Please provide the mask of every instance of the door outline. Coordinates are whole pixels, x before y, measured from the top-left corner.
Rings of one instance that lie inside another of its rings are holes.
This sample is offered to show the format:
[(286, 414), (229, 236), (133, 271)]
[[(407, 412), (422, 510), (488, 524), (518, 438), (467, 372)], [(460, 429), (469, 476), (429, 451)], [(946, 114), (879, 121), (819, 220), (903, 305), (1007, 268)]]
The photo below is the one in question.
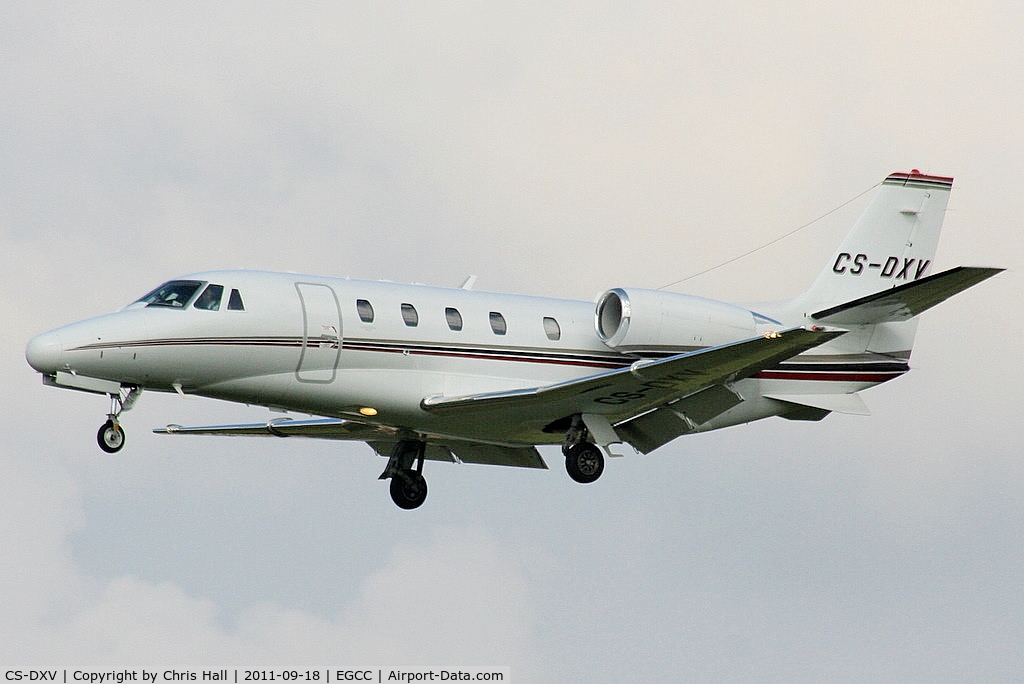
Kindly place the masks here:
[(342, 328), (340, 308), (336, 293), (329, 285), (319, 283), (297, 282), (295, 286), (298, 294), (302, 311), (303, 331), (300, 355), (295, 373), (298, 381), (307, 383), (328, 384), (335, 380), (342, 347)]

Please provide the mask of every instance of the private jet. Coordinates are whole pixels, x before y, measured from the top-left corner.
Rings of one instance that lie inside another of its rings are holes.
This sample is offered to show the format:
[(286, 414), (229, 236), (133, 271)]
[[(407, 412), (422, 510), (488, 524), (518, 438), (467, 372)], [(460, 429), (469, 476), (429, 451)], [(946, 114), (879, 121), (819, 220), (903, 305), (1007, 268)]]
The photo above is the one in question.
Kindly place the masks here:
[(402, 509), (417, 509), (426, 499), (425, 461), (546, 468), (538, 445), (560, 445), (569, 477), (588, 484), (602, 476), (606, 456), (616, 456), (626, 446), (646, 454), (684, 435), (719, 429), (774, 416), (796, 421), (817, 421), (832, 413), (866, 414), (859, 392), (907, 373), (919, 313), (1003, 270), (963, 266), (936, 273), (930, 272), (953, 179), (914, 171), (891, 174), (878, 185), (872, 200), (807, 290), (793, 299), (751, 307), (662, 290), (614, 286), (592, 302), (476, 291), (470, 282), (458, 289), (266, 271), (228, 270), (197, 273), (167, 281), (117, 312), (66, 325), (32, 338), (25, 356), (46, 385), (109, 396), (110, 410), (97, 435), (100, 449), (113, 454), (126, 444), (121, 418), (147, 390), (268, 407), (282, 416), (248, 424), (162, 427), (158, 434), (299, 437), (361, 441), (388, 460), (380, 479), (389, 479), (391, 499)]

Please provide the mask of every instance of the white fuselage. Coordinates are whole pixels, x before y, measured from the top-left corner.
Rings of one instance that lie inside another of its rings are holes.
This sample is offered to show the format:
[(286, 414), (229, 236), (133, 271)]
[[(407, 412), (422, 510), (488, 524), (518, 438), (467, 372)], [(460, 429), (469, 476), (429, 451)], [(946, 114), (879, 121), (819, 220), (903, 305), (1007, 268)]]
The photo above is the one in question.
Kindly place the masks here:
[[(305, 413), (379, 423), (425, 433), (504, 444), (558, 444), (563, 436), (541, 424), (506, 424), (499, 413), (464, 421), (432, 414), (420, 405), (427, 396), (453, 397), (555, 384), (626, 366), (649, 354), (634, 349), (627, 353), (610, 348), (595, 332), (595, 305), (591, 302), (273, 272), (218, 271), (185, 276), (190, 280), (223, 285), (224, 301), (214, 311), (190, 305), (175, 308), (137, 303), (115, 313), (68, 325), (34, 339), (27, 350), (30, 363), (43, 373), (62, 371), (151, 390), (190, 394)], [(707, 430), (783, 413), (784, 405), (763, 395), (794, 394), (848, 394), (901, 374), (907, 367), (890, 359), (842, 358), (822, 348), (754, 377), (738, 381), (733, 388), (745, 401), (698, 428)], [(726, 341), (719, 330), (705, 338), (696, 326), (674, 353), (742, 339), (744, 333)], [(227, 292), (237, 291), (243, 306), (228, 308)], [(661, 345), (656, 354), (665, 355), (674, 351)]]

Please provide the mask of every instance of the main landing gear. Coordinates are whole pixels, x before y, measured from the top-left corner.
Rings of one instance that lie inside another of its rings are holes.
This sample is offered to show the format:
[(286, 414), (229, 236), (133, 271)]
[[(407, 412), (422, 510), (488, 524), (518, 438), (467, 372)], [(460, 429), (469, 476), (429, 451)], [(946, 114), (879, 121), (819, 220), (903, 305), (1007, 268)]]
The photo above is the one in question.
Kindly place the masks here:
[[(427, 444), (422, 439), (407, 438), (401, 440), (394, 446), (387, 465), (379, 479), (391, 479), (390, 493), (394, 503), (402, 509), (411, 510), (422, 505), (427, 495), (427, 484), (422, 474)], [(581, 415), (572, 416), (562, 447), (567, 473), (576, 482), (586, 484), (594, 482), (602, 475), (604, 468), (604, 450), (591, 441), (591, 435)]]
[(405, 439), (396, 444), (385, 469), (379, 479), (391, 479), (390, 493), (394, 503), (402, 509), (411, 510), (423, 504), (427, 495), (427, 485), (422, 473), (425, 458), (426, 444), (423, 440)]
[(588, 440), (589, 432), (580, 415), (575, 415), (563, 443), (562, 450), (566, 460), (566, 470), (570, 477), (575, 481), (582, 484), (588, 484), (597, 480), (603, 472), (604, 466), (604, 455), (600, 447)]
[(125, 433), (119, 422), (119, 416), (124, 411), (130, 410), (138, 400), (142, 390), (138, 387), (123, 388), (119, 394), (110, 394), (111, 408), (107, 421), (101, 426), (97, 434), (97, 441), (99, 446), (104, 452), (112, 454), (121, 450), (125, 443)]
[(604, 466), (604, 456), (600, 448), (594, 444), (588, 442), (584, 442), (570, 446), (565, 452), (567, 473), (575, 481), (582, 484), (588, 484), (597, 480), (603, 472)]

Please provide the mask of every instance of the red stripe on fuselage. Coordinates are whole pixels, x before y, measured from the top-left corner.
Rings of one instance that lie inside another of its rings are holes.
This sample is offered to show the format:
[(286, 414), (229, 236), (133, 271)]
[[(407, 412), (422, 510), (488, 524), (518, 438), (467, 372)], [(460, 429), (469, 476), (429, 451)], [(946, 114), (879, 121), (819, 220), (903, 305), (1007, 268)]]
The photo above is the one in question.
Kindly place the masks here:
[(508, 355), (499, 353), (463, 350), (457, 350), (419, 349), (415, 347), (376, 347), (368, 345), (344, 343), (344, 350), (380, 353), (391, 353), (439, 357), (513, 362), (534, 363), (612, 369), (621, 368), (629, 364), (614, 362), (603, 362), (590, 359), (574, 359), (570, 357), (541, 357), (525, 355)]

